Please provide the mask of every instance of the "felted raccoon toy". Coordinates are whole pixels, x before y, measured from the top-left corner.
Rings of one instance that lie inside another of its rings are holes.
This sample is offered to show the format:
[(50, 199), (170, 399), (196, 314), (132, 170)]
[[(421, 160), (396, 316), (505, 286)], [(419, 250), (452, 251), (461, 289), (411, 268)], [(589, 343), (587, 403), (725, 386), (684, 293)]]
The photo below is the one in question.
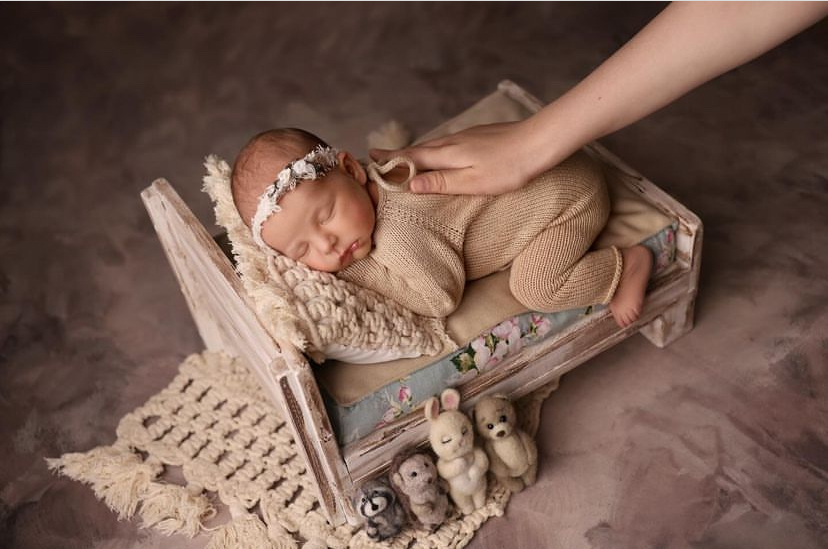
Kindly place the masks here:
[(378, 478), (364, 483), (355, 494), (353, 501), (355, 507), (358, 512), (365, 520), (365, 527), (366, 533), (371, 540), (381, 541), (394, 536), (398, 534), (406, 523), (406, 513), (397, 498), (395, 493), (385, 478)]

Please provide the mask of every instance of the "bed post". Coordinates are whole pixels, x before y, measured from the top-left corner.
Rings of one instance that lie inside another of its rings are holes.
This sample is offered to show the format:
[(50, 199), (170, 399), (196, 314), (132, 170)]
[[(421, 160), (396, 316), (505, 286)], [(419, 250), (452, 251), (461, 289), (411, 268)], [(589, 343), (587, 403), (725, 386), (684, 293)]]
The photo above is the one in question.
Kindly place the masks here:
[(676, 212), (679, 222), (679, 226), (676, 232), (676, 262), (686, 273), (686, 284), (682, 288), (682, 292), (677, 294), (674, 302), (649, 323), (641, 327), (640, 333), (659, 349), (665, 347), (692, 329), (694, 324), (695, 301), (697, 296), (701, 262), (703, 225), (697, 216), (676, 202)]
[(692, 329), (694, 320), (694, 306), (698, 288), (701, 261), (703, 226), (699, 217), (608, 150), (597, 141), (587, 146), (624, 174), (624, 183), (637, 194), (677, 222), (675, 237), (676, 254), (675, 263), (668, 271), (659, 276), (673, 278), (680, 272), (682, 284), (674, 290), (673, 301), (653, 320), (640, 328), (640, 333), (655, 345), (661, 349)]

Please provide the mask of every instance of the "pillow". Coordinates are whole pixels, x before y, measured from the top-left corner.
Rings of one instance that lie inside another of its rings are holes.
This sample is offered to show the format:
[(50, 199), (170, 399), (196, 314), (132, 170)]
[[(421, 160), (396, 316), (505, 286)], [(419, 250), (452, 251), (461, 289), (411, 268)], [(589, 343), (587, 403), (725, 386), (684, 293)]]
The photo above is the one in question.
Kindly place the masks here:
[(442, 354), (458, 348), (445, 331), (444, 320), (419, 316), (384, 296), (337, 278), (334, 274), (316, 271), (283, 255), (272, 256), (261, 251), (254, 241), (250, 229), (244, 224), (233, 201), (230, 185), (230, 166), (214, 154), (206, 158), (203, 190), (211, 197), (215, 209), (216, 223), (226, 230), (236, 262), (236, 270), (254, 304), (256, 314), (264, 326), (275, 339), (289, 342), (319, 362), (329, 358), (355, 363), (373, 363), (418, 356)]

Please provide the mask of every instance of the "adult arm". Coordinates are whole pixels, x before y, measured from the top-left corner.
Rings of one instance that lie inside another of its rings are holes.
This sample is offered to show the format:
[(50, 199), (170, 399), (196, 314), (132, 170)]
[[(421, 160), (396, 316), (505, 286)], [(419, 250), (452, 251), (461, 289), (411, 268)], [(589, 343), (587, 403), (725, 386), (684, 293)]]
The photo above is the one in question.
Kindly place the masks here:
[(412, 182), (412, 191), (457, 194), (496, 194), (516, 189), (538, 174), (562, 161), (585, 144), (631, 124), (675, 100), (691, 90), (733, 68), (752, 60), (823, 18), (828, 12), (828, 2), (677, 2), (669, 5), (632, 39), (577, 85), (533, 116), (522, 122), (480, 126), (399, 151), (374, 150), (371, 155), (380, 161), (401, 154), (411, 157), (420, 170), (432, 170), (420, 174)]

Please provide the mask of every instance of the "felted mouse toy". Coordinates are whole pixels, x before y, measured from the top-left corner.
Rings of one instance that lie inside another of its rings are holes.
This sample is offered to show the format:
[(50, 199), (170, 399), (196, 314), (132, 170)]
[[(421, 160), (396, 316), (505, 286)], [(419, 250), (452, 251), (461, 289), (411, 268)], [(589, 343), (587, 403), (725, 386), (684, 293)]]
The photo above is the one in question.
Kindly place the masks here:
[(397, 493), (398, 499), (409, 514), (409, 518), (415, 526), (434, 531), (444, 522), (449, 511), (448, 492), (448, 483), (438, 475), (436, 466), (430, 453), (426, 450), (419, 450), (415, 448), (404, 451), (397, 455), (392, 462), (389, 472), (389, 479), (393, 488)]
[[(487, 484), (486, 474), (489, 462), (485, 451), (474, 446), (474, 429), (468, 417), (459, 410), (460, 393), (453, 389), (447, 389), (442, 392), (439, 402), (435, 396), (425, 402), (425, 416), (429, 422), (429, 438), (432, 448), (438, 457), (437, 468), (439, 475), (448, 481), (452, 500), (463, 514), (468, 514), (485, 505)], [(441, 403), (445, 411), (439, 413)]]
[(394, 536), (398, 534), (406, 523), (406, 515), (404, 510), (397, 499), (396, 494), (384, 477), (367, 481), (359, 488), (353, 499), (354, 506), (365, 521), (365, 527), (366, 533), (371, 540), (381, 541)]
[(515, 410), (508, 398), (503, 395), (490, 395), (479, 400), (474, 407), (473, 415), (478, 434), (484, 439), (484, 445), (489, 461), (490, 470), (506, 488), (513, 492), (521, 491), (524, 487), (535, 483), (537, 471), (537, 448), (533, 439), (527, 434), (517, 428), (517, 418)]

